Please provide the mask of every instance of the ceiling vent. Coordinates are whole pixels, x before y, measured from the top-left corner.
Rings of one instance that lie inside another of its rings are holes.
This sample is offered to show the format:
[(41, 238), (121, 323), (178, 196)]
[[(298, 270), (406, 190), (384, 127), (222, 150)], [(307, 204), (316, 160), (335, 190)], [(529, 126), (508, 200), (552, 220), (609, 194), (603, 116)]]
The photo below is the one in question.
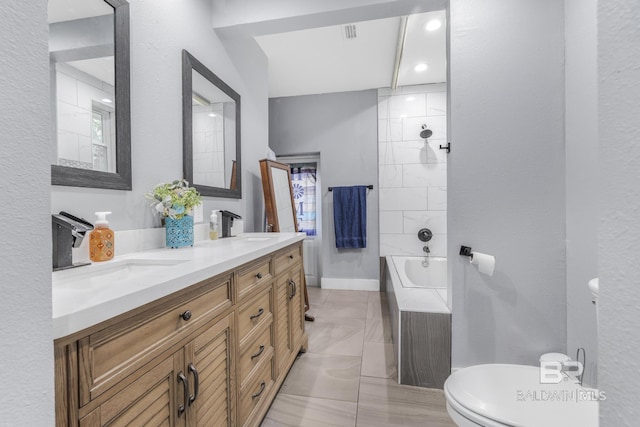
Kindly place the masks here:
[(357, 35), (356, 30), (356, 25), (354, 24), (348, 24), (344, 26), (344, 36), (346, 40), (351, 40), (356, 39)]

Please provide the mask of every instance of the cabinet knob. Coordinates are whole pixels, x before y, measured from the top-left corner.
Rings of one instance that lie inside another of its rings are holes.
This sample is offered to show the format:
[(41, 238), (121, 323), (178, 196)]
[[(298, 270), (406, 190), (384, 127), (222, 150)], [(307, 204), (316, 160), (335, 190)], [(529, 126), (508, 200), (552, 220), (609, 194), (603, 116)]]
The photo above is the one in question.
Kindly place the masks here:
[(289, 257), (289, 259), (293, 260), (294, 259), (294, 255), (292, 254), (290, 254)]
[(191, 311), (188, 310), (179, 315), (185, 321), (187, 321), (191, 319), (192, 315)]
[(256, 278), (258, 279), (261, 279), (263, 276), (261, 272), (259, 272), (256, 274)]

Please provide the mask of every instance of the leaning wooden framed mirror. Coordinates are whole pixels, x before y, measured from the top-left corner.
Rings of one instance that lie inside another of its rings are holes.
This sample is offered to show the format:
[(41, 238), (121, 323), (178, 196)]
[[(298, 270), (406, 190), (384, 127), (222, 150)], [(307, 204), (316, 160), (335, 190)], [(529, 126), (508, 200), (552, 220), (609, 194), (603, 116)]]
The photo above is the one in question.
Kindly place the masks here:
[(266, 159), (260, 160), (260, 167), (262, 179), (267, 225), (267, 230), (275, 232), (296, 232), (298, 231), (290, 171), (289, 165)]
[[(290, 169), (290, 165), (266, 159), (259, 160), (262, 180), (267, 226), (267, 231), (278, 232), (298, 232), (298, 229)], [(304, 284), (305, 311), (308, 311), (310, 307), (306, 283), (306, 278)], [(314, 321), (314, 317), (305, 313), (305, 320), (310, 321)], [(305, 277), (303, 270), (302, 277)]]

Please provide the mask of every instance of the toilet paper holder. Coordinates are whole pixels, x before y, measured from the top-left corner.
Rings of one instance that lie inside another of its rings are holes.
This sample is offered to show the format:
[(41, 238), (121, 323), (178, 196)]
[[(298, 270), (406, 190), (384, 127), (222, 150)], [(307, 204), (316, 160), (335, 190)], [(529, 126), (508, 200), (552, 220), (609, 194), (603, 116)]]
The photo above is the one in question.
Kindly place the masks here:
[(464, 256), (471, 257), (472, 253), (472, 248), (467, 246), (461, 246), (459, 255)]

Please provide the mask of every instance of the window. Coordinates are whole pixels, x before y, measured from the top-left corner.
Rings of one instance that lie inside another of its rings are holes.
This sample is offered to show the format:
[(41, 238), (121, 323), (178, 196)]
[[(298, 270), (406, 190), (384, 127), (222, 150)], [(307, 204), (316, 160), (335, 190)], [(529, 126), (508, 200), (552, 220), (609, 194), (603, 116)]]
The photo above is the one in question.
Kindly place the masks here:
[(115, 154), (112, 145), (113, 124), (111, 118), (111, 112), (99, 107), (101, 106), (94, 102), (92, 110), (91, 131), (93, 170), (108, 172), (116, 172), (111, 168)]
[(292, 183), (298, 230), (307, 234), (307, 236), (316, 236), (317, 232), (316, 221), (316, 176), (317, 168), (315, 163), (311, 164), (305, 164), (299, 165), (295, 164), (291, 166)]

